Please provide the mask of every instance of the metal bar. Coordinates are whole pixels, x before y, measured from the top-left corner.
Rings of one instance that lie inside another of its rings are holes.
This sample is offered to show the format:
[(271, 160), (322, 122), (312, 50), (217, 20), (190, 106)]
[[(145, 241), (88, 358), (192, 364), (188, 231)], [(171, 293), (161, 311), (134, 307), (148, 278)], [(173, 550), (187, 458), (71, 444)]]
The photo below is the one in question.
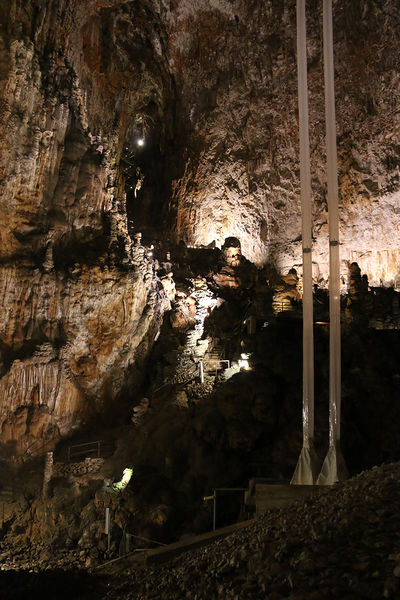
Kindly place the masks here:
[(205, 500), (213, 499), (213, 531), (217, 530), (216, 529), (217, 517), (217, 492), (232, 492), (237, 491), (246, 492), (248, 488), (214, 488), (213, 492), (213, 496), (205, 497), (202, 499)]
[(303, 268), (303, 437), (304, 445), (308, 447), (314, 435), (314, 363), (313, 340), (313, 301), (312, 278), (312, 213), (311, 190), (308, 100), (307, 69), (306, 33), (305, 0), (297, 0), (297, 56), (298, 78), (299, 108), (300, 167), (300, 175), (302, 218), (302, 246)]
[(105, 534), (107, 534), (109, 533), (110, 519), (110, 509), (107, 507), (105, 510)]
[(167, 544), (163, 543), (147, 538), (139, 536), (133, 534), (129, 534), (130, 536), (131, 537), (132, 537), (139, 540), (149, 542), (162, 546), (167, 546)]
[(228, 491), (247, 491), (248, 488), (215, 488), (217, 492), (218, 491), (223, 491), (221, 492)]
[(340, 438), (341, 369), (340, 324), (340, 277), (339, 244), (338, 186), (337, 164), (336, 129), (334, 79), (333, 42), (332, 7), (332, 0), (323, 0), (324, 47), (325, 104), (326, 118), (327, 172), (328, 196), (329, 255), (329, 264), (330, 268), (329, 285), (330, 333), (330, 416), (329, 439), (331, 445)]
[(341, 342), (340, 319), (340, 268), (339, 245), (338, 181), (337, 164), (336, 129), (334, 79), (332, 0), (323, 0), (324, 77), (325, 81), (326, 144), (327, 148), (328, 223), (329, 233), (329, 301), (330, 327), (330, 359), (329, 366), (330, 370), (329, 389), (329, 449), (321, 470), (317, 483), (323, 485), (329, 485), (347, 477), (347, 470), (340, 449), (341, 393)]
[(101, 455), (101, 444), (102, 440), (96, 440), (98, 441), (84, 443), (75, 445), (69, 446), (67, 452), (68, 461), (70, 461), (72, 457), (76, 457), (85, 454), (89, 454), (96, 453), (99, 459)]
[(70, 448), (77, 448), (87, 446), (91, 446), (96, 444), (102, 441), (103, 440), (95, 440), (97, 441), (89, 442), (88, 442), (80, 444), (71, 445)]
[(306, 25), (305, 0), (297, 0), (296, 12), (297, 16), (297, 56), (300, 158), (300, 187), (302, 222), (302, 251), (303, 273), (303, 301), (302, 305), (303, 317), (303, 386), (302, 395), (303, 445), (291, 483), (312, 485), (317, 475), (316, 460), (313, 449), (314, 427), (314, 349), (313, 326), (312, 252), (312, 210), (309, 129), (307, 68)]

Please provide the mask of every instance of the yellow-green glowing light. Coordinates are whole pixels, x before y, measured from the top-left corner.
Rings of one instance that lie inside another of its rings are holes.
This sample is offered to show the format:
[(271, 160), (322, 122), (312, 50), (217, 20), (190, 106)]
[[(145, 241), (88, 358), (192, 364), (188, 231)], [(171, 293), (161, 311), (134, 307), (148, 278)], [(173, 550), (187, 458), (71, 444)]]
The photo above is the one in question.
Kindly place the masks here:
[(124, 490), (127, 486), (131, 478), (133, 473), (133, 469), (131, 468), (125, 468), (123, 472), (123, 475), (120, 481), (113, 484), (112, 488), (117, 491), (119, 491)]

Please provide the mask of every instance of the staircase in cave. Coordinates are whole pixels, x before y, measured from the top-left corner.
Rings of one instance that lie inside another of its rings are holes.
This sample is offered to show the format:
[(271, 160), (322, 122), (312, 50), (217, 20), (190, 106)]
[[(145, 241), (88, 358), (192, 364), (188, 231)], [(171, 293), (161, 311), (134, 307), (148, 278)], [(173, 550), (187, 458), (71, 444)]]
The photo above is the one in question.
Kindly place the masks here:
[[(164, 546), (155, 548), (147, 548), (140, 552), (132, 552), (101, 564), (96, 567), (96, 571), (104, 573), (115, 574), (123, 572), (136, 564), (159, 564), (167, 561), (179, 555), (197, 548), (206, 546), (239, 530), (244, 529), (254, 523), (254, 516), (258, 517), (268, 510), (284, 508), (295, 502), (324, 493), (329, 490), (332, 486), (310, 486), (292, 485), (288, 483), (273, 483), (263, 478), (255, 478), (249, 481), (249, 487), (244, 496), (244, 509), (241, 515), (244, 519), (230, 525), (180, 540)], [(217, 503), (219, 510), (223, 512), (223, 497), (222, 494)]]
[(224, 367), (221, 363), (222, 360), (224, 360), (224, 350), (221, 344), (219, 339), (215, 338), (211, 342), (203, 360), (204, 370), (205, 373), (215, 374)]
[(192, 280), (194, 287), (194, 291), (192, 294), (196, 302), (196, 315), (194, 328), (189, 330), (186, 336), (185, 345), (179, 357), (171, 383), (182, 383), (187, 382), (199, 375), (199, 363), (203, 358), (208, 349), (209, 342), (202, 339), (204, 331), (204, 322), (209, 313), (210, 308), (217, 303), (213, 293), (209, 289), (206, 283), (203, 279), (197, 278)]

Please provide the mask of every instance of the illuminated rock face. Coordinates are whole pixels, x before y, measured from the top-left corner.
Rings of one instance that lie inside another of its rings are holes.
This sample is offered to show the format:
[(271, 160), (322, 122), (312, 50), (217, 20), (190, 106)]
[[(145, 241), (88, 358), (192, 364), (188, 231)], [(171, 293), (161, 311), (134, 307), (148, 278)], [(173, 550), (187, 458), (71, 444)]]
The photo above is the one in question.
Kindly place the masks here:
[(16, 439), (19, 451), (29, 447), (39, 438), (40, 443), (59, 433), (65, 433), (111, 402), (123, 385), (126, 371), (137, 356), (145, 354), (155, 334), (160, 317), (161, 301), (157, 297), (152, 276), (146, 278), (133, 271), (122, 273), (116, 268), (83, 267), (75, 276), (21, 269), (2, 268), (0, 274), (3, 315), (1, 333), (4, 357), (8, 361), (12, 355), (15, 360), (3, 365), (3, 375), (0, 380), (0, 426), (2, 430), (2, 443)]
[[(9, 445), (10, 452), (39, 451), (42, 444), (70, 431), (96, 412), (101, 412), (114, 401), (124, 384), (130, 368), (140, 369), (162, 318), (165, 297), (157, 291), (152, 261), (146, 258), (143, 247), (133, 246), (128, 231), (123, 176), (119, 163), (121, 145), (132, 143), (132, 117), (143, 119), (145, 115), (136, 111), (136, 103), (146, 107), (147, 97), (163, 79), (155, 60), (152, 67), (158, 71), (150, 85), (139, 86), (144, 77), (135, 71), (137, 65), (121, 64), (132, 40), (124, 31), (126, 15), (116, 2), (56, 2), (36, 10), (35, 3), (9, 0), (0, 7), (0, 23), (7, 23), (0, 32), (0, 294), (2, 310), (0, 325), (0, 435), (2, 444)], [(136, 59), (140, 60), (146, 44), (136, 41)], [(136, 26), (145, 31), (146, 26), (138, 9)], [(106, 52), (105, 43), (114, 48)]]
[[(173, 197), (176, 205), (178, 235), (190, 244), (208, 244), (214, 239), (220, 247), (226, 235), (234, 235), (241, 240), (243, 254), (258, 264), (271, 260), (283, 274), (293, 266), (301, 272), (301, 229), (300, 225), (295, 2), (287, 3), (272, 0), (258, 3), (234, 2), (200, 2), (197, 10), (182, 1), (171, 34), (175, 70), (185, 103), (188, 134), (184, 175), (175, 184)], [(372, 283), (389, 282), (399, 275), (399, 167), (400, 163), (398, 141), (400, 129), (398, 68), (400, 17), (395, 1), (353, 3), (336, 2), (334, 18), (338, 151), (341, 208), (342, 273), (346, 277), (348, 261), (357, 261)], [(310, 130), (314, 204), (314, 276), (325, 284), (328, 271), (328, 251), (325, 158), (325, 137), (320, 4), (311, 1), (308, 5)]]

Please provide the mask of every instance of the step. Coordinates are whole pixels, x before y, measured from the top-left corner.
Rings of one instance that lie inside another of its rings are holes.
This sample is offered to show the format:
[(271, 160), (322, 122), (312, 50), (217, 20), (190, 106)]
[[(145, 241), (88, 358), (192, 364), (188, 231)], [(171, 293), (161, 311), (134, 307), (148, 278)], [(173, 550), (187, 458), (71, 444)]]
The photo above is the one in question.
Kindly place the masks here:
[(255, 483), (254, 498), (256, 517), (271, 509), (285, 507), (298, 500), (304, 499), (311, 496), (315, 496), (324, 492), (329, 486), (301, 485), (280, 484)]

